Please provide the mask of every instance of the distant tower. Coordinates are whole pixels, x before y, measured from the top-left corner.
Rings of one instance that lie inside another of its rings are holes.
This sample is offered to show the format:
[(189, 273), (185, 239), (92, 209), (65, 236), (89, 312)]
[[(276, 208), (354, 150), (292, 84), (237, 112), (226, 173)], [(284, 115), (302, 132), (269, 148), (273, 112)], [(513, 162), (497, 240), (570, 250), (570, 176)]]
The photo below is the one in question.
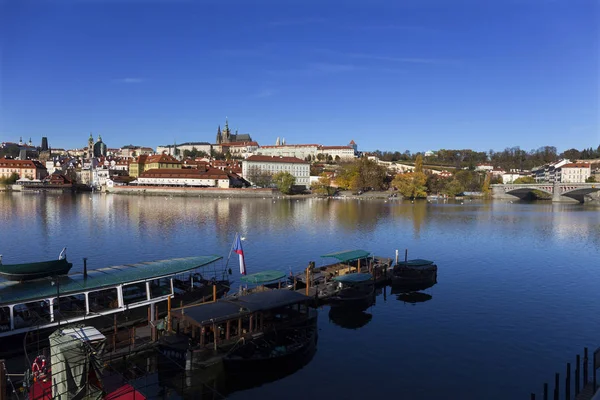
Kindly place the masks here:
[(278, 146), (282, 143), (280, 143), (280, 138), (278, 137), (277, 137), (275, 145)]
[(47, 151), (49, 150), (47, 137), (42, 137), (41, 147), (41, 151)]
[(220, 127), (220, 124), (218, 127), (216, 138), (216, 144), (221, 144), (223, 139)]
[(223, 132), (223, 142), (228, 143), (231, 141), (231, 133), (228, 124), (228, 119), (226, 118), (225, 126)]
[(94, 142), (93, 137), (91, 131), (89, 136), (88, 143), (87, 158), (90, 159), (93, 157), (93, 152)]
[(285, 145), (286, 141), (285, 143), (285, 138), (283, 138), (282, 141), (282, 145)]
[(28, 144), (28, 146), (33, 147), (33, 145), (31, 137), (30, 138)]
[(22, 146), (23, 144), (22, 136), (21, 138), (20, 136), (19, 142), (19, 146)]

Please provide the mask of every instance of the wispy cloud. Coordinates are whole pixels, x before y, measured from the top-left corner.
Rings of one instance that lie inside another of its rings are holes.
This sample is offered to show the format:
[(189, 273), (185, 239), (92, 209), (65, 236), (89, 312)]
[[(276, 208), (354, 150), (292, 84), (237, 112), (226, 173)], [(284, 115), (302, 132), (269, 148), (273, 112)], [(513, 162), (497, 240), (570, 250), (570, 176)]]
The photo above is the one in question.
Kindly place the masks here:
[(317, 17), (310, 17), (308, 18), (287, 19), (271, 21), (268, 25), (275, 26), (293, 26), (300, 25), (317, 24), (321, 24), (327, 22), (327, 20), (323, 18)]
[(277, 94), (279, 90), (266, 88), (261, 90), (253, 97), (258, 98), (264, 98), (271, 97)]
[(142, 78), (128, 77), (124, 78), (121, 78), (113, 80), (118, 83), (131, 84), (135, 84), (140, 83), (144, 81)]
[(382, 55), (363, 53), (341, 52), (325, 49), (317, 49), (316, 51), (332, 56), (339, 57), (380, 61), (384, 61), (402, 63), (427, 64), (458, 64), (460, 61), (447, 59), (412, 57), (403, 57)]
[(351, 72), (362, 68), (361, 67), (353, 64), (341, 64), (331, 63), (317, 62), (308, 64), (303, 67), (297, 68), (274, 70), (269, 71), (269, 74), (281, 76), (310, 76), (322, 74), (339, 73)]

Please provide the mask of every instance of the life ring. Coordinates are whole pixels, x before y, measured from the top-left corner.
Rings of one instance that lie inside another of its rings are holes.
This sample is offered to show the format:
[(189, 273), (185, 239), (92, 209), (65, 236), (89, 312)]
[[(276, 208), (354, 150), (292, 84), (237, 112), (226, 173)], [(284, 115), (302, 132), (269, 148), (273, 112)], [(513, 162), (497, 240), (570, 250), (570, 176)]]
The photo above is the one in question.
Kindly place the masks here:
[(45, 378), (48, 369), (46, 357), (42, 355), (38, 355), (34, 360), (31, 368), (34, 381)]

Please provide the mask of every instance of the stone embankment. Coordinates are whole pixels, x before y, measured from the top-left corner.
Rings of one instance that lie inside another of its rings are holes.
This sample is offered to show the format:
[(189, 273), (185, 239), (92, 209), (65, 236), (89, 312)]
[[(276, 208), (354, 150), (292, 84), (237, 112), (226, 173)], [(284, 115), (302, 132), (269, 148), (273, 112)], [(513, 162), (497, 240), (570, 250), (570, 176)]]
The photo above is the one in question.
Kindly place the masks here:
[(131, 195), (140, 195), (181, 196), (204, 197), (246, 197), (251, 198), (276, 197), (281, 196), (280, 192), (274, 189), (262, 188), (210, 188), (171, 187), (141, 186), (117, 186), (104, 190), (108, 193)]

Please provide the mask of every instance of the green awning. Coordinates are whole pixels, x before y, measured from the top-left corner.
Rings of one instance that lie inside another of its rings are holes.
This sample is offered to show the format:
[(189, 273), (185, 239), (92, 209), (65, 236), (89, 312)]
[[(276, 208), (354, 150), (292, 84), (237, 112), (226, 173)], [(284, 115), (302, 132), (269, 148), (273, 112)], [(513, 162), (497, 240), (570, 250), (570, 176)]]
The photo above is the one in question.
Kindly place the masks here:
[(115, 287), (120, 284), (157, 279), (162, 277), (171, 276), (208, 265), (222, 258), (222, 256), (205, 256), (178, 258), (156, 261), (135, 263), (89, 270), (87, 280), (83, 278), (83, 273), (76, 273), (57, 277), (58, 283), (58, 288), (52, 278), (44, 278), (25, 282), (7, 281), (0, 281), (0, 305), (22, 303), (49, 298), (57, 296), (57, 288), (61, 296), (65, 295), (97, 290), (110, 287)]
[(279, 271), (273, 270), (268, 271), (264, 271), (244, 276), (241, 277), (241, 281), (246, 283), (255, 284), (263, 284), (272, 282), (280, 280), (286, 276), (286, 273)]
[(320, 257), (327, 258), (335, 258), (342, 262), (348, 262), (368, 257), (370, 254), (369, 252), (362, 250), (346, 250), (348, 251), (343, 251), (326, 254)]

